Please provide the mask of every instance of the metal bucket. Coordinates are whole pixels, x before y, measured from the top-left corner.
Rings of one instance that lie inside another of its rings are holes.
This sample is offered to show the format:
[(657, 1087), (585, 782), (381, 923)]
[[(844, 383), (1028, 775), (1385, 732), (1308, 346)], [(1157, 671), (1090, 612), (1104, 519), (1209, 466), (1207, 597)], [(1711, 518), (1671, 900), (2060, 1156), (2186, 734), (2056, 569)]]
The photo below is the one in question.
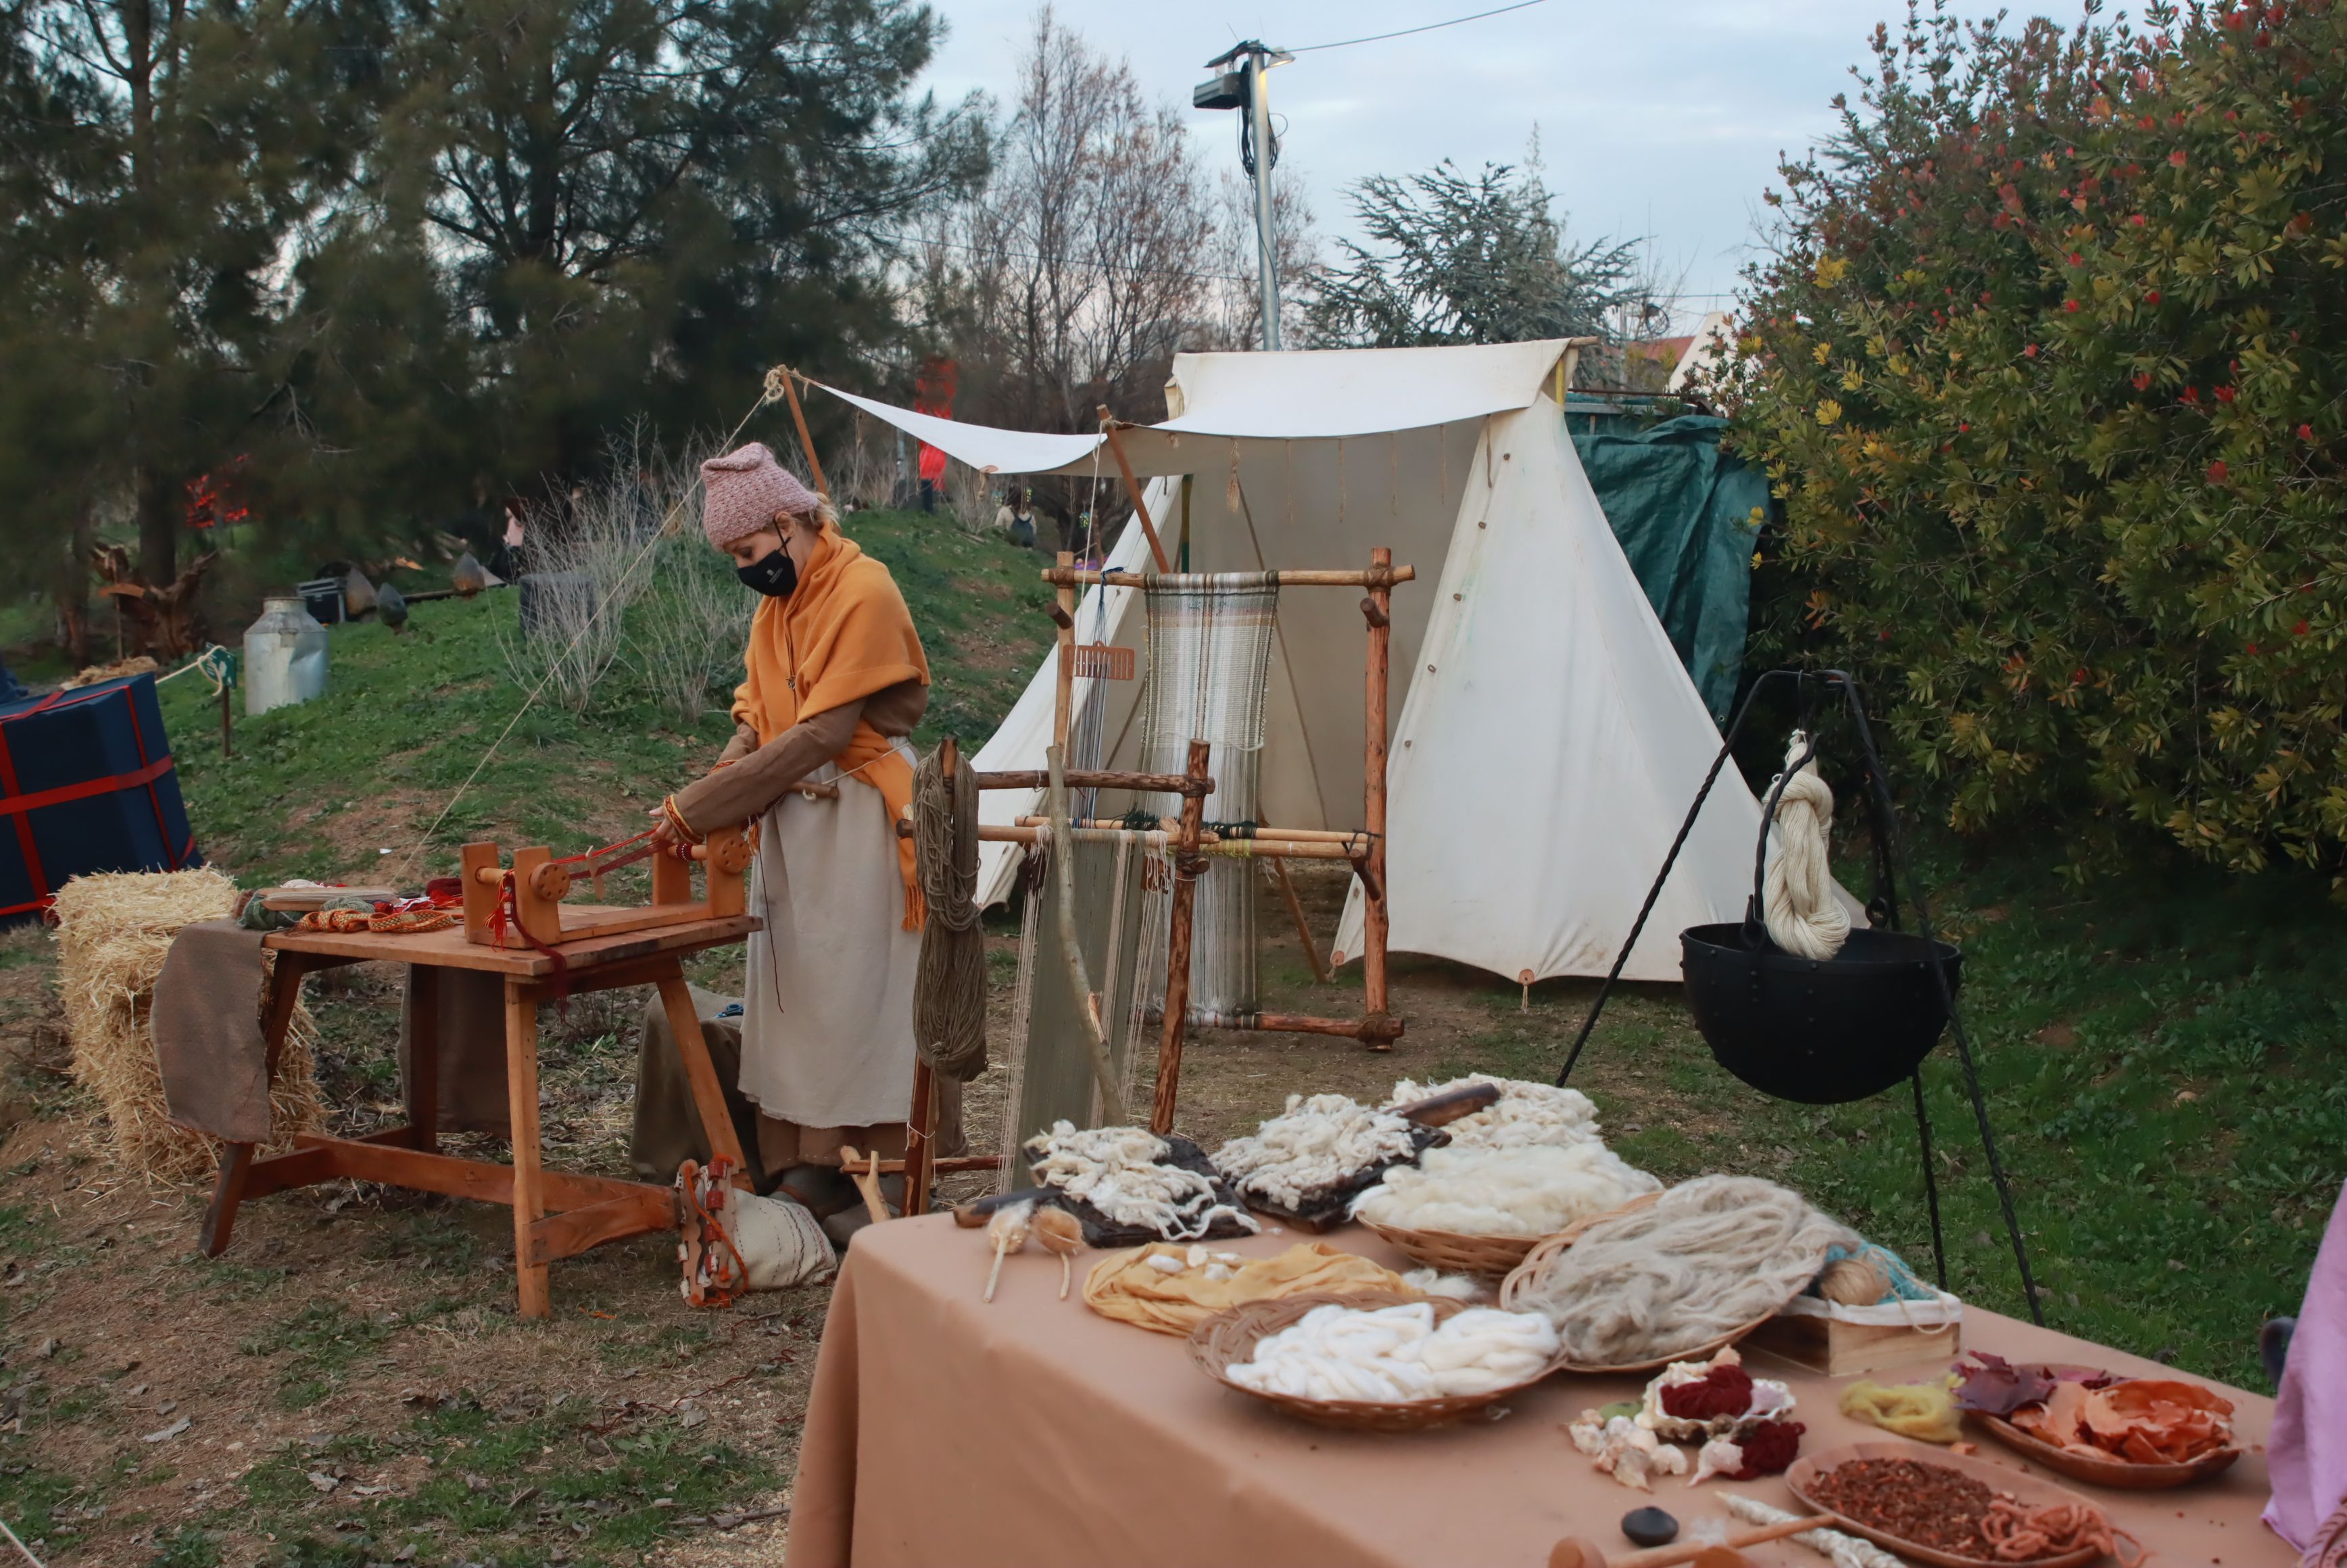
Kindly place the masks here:
[[(1962, 952), (1948, 944), (1898, 931), (1859, 928), (1832, 959), (1814, 960), (1787, 953), (1739, 923), (1695, 927), (1681, 933), (1683, 979), (1694, 1020), (1720, 1065), (1741, 1081), (1773, 1097), (1816, 1105), (1859, 1101), (1894, 1087), (1911, 1075), (1943, 1033), (1961, 978)], [(1933, 974), (1932, 954), (1946, 976), (1945, 995)]]

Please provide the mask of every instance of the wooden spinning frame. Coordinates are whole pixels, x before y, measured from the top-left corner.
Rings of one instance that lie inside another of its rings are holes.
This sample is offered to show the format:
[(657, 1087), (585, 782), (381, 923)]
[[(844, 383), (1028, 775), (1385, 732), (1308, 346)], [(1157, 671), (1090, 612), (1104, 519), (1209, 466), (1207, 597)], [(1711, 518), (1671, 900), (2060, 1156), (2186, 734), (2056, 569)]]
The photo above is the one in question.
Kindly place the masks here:
[(465, 938), (480, 945), (550, 949), (559, 944), (744, 914), (746, 905), (744, 876), (755, 856), (755, 833), (727, 827), (711, 832), (705, 843), (691, 846), (692, 860), (704, 866), (704, 896), (693, 897), (691, 866), (670, 852), (651, 852), (651, 897), (649, 906), (632, 908), (600, 904), (563, 906), (578, 881), (573, 866), (586, 863), (596, 893), (600, 896), (604, 873), (616, 864), (584, 856), (558, 860), (543, 845), (518, 849), (507, 866), (496, 842), (466, 844), (460, 854)]

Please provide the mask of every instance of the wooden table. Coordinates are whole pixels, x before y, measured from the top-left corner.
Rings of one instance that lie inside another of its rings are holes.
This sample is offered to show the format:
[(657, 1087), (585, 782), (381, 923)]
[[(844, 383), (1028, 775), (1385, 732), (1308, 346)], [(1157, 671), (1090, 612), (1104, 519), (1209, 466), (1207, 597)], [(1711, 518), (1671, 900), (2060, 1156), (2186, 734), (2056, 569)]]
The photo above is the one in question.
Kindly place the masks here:
[[(1573, 1448), (1564, 1428), (1584, 1410), (1640, 1395), (1648, 1375), (1554, 1376), (1513, 1400), (1509, 1418), (1398, 1436), (1308, 1426), (1212, 1381), (1192, 1363), (1184, 1341), (1108, 1319), (1059, 1296), (1059, 1260), (1033, 1246), (1007, 1259), (994, 1303), (980, 1300), (991, 1257), (984, 1235), (940, 1215), (891, 1221), (859, 1233), (834, 1291), (800, 1441), (788, 1568), (1186, 1568), (1204, 1563), (1294, 1564), (1322, 1568), (1541, 1568), (1560, 1538), (1580, 1534), (1626, 1554), (1621, 1516), (1648, 1503), (1676, 1514), (1688, 1541), (1700, 1524), (1729, 1522), (1723, 1491), (1790, 1509), (1794, 1501), (1781, 1476), (1747, 1483), (1659, 1479), (1651, 1496), (1616, 1484)], [(2250, 1450), (2220, 1479), (2174, 1491), (2125, 1492), (2067, 1481), (2157, 1553), (2156, 1568), (2294, 1568), (2299, 1557), (2259, 1522), (2269, 1491), (2264, 1450), (2273, 1401), (2211, 1383), (2236, 1405), (2236, 1433)], [(2017, 1359), (2083, 1363), (2133, 1376), (2178, 1376), (2158, 1364), (1968, 1307), (1963, 1343)], [(1825, 1377), (1753, 1351), (1754, 1374), (1788, 1381), (1808, 1455), (1855, 1441), (1902, 1441), (1839, 1413), (1839, 1396), (1855, 1378)], [(1409, 1264), (1367, 1230), (1352, 1225), (1314, 1239), (1288, 1231), (1212, 1245), (1255, 1257), (1315, 1239), (1394, 1268)], [(1790, 1542), (1748, 1549), (1755, 1568), (1829, 1568), (1825, 1559)], [(1985, 1461), (2034, 1472), (2020, 1457), (1972, 1430)], [(1931, 1367), (1887, 1373), (1885, 1382), (1922, 1381)], [(1079, 1255), (1079, 1278), (1104, 1254)]]
[[(205, 1255), (217, 1255), (228, 1246), (238, 1205), (247, 1198), (345, 1177), (512, 1206), (520, 1316), (549, 1316), (548, 1265), (607, 1241), (678, 1226), (672, 1189), (665, 1185), (548, 1170), (541, 1166), (537, 1041), (537, 1009), (557, 998), (554, 960), (540, 951), (476, 944), (455, 928), (422, 936), (284, 930), (264, 939), (276, 962), (262, 1017), (272, 1079), (305, 975), (370, 960), (408, 964), (415, 990), (404, 1124), (355, 1139), (300, 1133), (291, 1153), (258, 1159), (252, 1143), (228, 1143), (200, 1240)], [(730, 1160), (746, 1185), (743, 1153), (680, 967), (686, 954), (742, 940), (761, 923), (750, 915), (706, 917), (560, 944), (569, 993), (651, 984), (657, 987), (689, 1081), (709, 1148)], [(437, 1151), (437, 986), (441, 969), (489, 971), (502, 975), (512, 1160), (511, 1165), (446, 1155)], [(597, 907), (577, 906), (580, 917), (606, 912)]]

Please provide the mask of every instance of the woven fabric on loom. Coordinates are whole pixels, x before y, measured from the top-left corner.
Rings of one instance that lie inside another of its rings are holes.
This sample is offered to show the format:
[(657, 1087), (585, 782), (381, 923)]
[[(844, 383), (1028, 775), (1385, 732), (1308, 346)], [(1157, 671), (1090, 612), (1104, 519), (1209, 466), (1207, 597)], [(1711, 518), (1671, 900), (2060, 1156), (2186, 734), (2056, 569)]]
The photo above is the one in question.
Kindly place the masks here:
[[(1261, 572), (1153, 576), (1143, 590), (1147, 621), (1148, 673), (1143, 696), (1143, 771), (1174, 774), (1184, 771), (1189, 742), (1203, 739), (1213, 748), (1209, 766), (1217, 786), (1206, 804), (1205, 819), (1219, 822), (1256, 821), (1267, 681), (1278, 598), (1276, 576)], [(1255, 871), (1245, 859), (1213, 859), (1198, 886), (1194, 917), (1191, 1007), (1201, 1009), (1249, 1013), (1256, 1009)], [(1168, 816), (1180, 813), (1178, 796), (1144, 799), (1143, 807)]]
[[(1085, 834), (1072, 848), (1079, 938), (1092, 980), (1101, 990), (1100, 1013), (1130, 1122), (1153, 1084), (1157, 1032), (1144, 1016), (1152, 1005), (1162, 1005), (1174, 875), (1165, 834)], [(1013, 1151), (1061, 1118), (1083, 1128), (1102, 1124), (1102, 1113), (1079, 997), (1063, 961), (1057, 900), (1049, 894), (1056, 848), (1047, 829), (1029, 851), (1018, 981), (1006, 1073), (1000, 1148)], [(1013, 1157), (1003, 1170), (1001, 1191), (1030, 1184), (1024, 1163)]]

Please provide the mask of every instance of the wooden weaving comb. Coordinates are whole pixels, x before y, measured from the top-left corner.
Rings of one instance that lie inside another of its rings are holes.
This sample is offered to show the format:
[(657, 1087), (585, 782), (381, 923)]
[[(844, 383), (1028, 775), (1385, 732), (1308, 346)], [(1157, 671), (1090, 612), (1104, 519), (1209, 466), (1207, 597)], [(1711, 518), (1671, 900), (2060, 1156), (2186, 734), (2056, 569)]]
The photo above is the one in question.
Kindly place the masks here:
[(1073, 676), (1129, 682), (1135, 677), (1135, 656), (1133, 648), (1101, 644), (1081, 644), (1071, 648), (1071, 670)]

